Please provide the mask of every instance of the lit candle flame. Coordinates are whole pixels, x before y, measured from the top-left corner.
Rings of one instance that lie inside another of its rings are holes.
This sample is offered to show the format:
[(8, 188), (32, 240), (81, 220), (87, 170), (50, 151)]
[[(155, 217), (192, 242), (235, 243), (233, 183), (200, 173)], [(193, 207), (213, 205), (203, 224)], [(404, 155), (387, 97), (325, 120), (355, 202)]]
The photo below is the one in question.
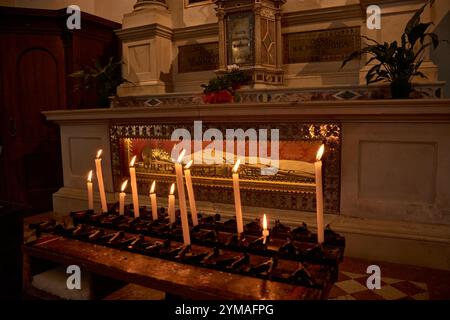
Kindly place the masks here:
[(266, 214), (264, 214), (263, 219), (263, 229), (266, 230), (267, 230), (267, 226), (268, 227)]
[(238, 170), (240, 165), (241, 159), (238, 159), (234, 166), (232, 170), (233, 170), (234, 173), (237, 173)]
[(91, 170), (88, 175), (88, 182), (92, 182), (92, 180), (93, 170)]
[(325, 146), (326, 145), (322, 144), (317, 153), (316, 158), (317, 161), (321, 161), (321, 159), (324, 153), (325, 147)]
[(175, 184), (174, 182), (171, 186), (170, 191), (170, 195), (173, 195), (175, 190)]
[(136, 159), (137, 156), (134, 156), (131, 161), (130, 163), (130, 167), (134, 167), (134, 166)]
[(192, 165), (193, 164), (193, 160), (191, 160), (186, 164), (185, 169), (189, 169)]
[(177, 160), (177, 163), (181, 163), (185, 155), (186, 151), (187, 150), (183, 149), (182, 150)]
[(99, 150), (98, 151), (96, 157), (98, 159), (101, 157), (103, 150), (101, 149)]
[(124, 192), (127, 186), (128, 182), (128, 180), (125, 180), (122, 184), (121, 188), (121, 192)]
[(155, 180), (154, 180), (151, 186), (150, 190), (150, 194), (153, 194), (155, 192), (156, 182)]

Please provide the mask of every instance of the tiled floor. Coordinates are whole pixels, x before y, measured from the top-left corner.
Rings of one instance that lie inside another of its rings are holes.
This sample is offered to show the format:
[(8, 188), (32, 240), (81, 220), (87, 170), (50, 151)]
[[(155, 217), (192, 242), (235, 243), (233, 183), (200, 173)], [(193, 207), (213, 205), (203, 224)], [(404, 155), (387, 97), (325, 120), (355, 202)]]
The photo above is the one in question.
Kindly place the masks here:
[[(336, 300), (419, 300), (441, 299), (450, 300), (450, 272), (425, 268), (382, 262), (370, 261), (352, 258), (346, 258), (340, 267), (340, 272), (338, 281), (330, 292), (329, 299)], [(372, 274), (367, 274), (366, 270), (369, 265), (378, 265), (381, 270), (381, 289), (369, 290), (366, 285), (367, 279)]]
[[(340, 267), (340, 271), (339, 278), (335, 285), (330, 292), (329, 299), (340, 300), (396, 300), (400, 299), (419, 300), (450, 300), (450, 272), (426, 268), (390, 263), (386, 262), (372, 261), (346, 257)], [(367, 278), (371, 275), (366, 273), (367, 267), (371, 265), (378, 265), (381, 270), (381, 289), (369, 290), (366, 285)], [(25, 224), (24, 237), (25, 242), (35, 239), (34, 235)], [(49, 215), (41, 215), (40, 217), (36, 216), (28, 219), (27, 223), (41, 221), (43, 217), (47, 218)]]

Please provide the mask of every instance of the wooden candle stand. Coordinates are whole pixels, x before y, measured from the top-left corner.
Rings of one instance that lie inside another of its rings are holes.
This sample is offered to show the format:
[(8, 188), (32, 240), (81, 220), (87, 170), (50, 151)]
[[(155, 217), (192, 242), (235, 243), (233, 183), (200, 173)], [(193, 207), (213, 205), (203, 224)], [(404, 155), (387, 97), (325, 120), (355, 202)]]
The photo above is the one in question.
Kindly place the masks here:
[[(345, 239), (328, 229), (325, 236), (325, 244), (317, 244), (315, 235), (308, 230), (306, 226), (293, 230), (277, 222), (264, 244), (255, 221), (247, 224), (244, 229), (243, 237), (238, 238), (235, 220), (221, 221), (220, 215), (208, 216), (198, 213), (199, 225), (190, 227), (191, 241), (192, 245), (184, 246), (180, 220), (173, 224), (169, 224), (165, 208), (158, 209), (158, 220), (154, 221), (150, 212), (142, 210), (140, 218), (134, 218), (131, 212), (126, 212), (124, 216), (117, 215), (113, 205), (109, 213), (101, 214), (85, 211), (72, 213), (73, 226), (67, 227), (54, 221), (38, 224), (33, 226), (37, 233), (49, 235), (52, 240), (47, 242), (37, 242), (25, 246), (24, 250), (25, 254), (35, 255), (63, 261), (73, 263), (81, 259), (101, 264), (100, 271), (105, 272), (114, 277), (126, 278), (130, 282), (154, 288), (170, 293), (180, 295), (180, 290), (170, 290), (182, 284), (201, 295), (200, 291), (218, 298), (249, 299), (262, 299), (267, 296), (277, 299), (325, 299), (337, 278), (339, 264), (343, 258)], [(106, 251), (115, 255), (125, 254), (127, 269), (111, 274), (110, 270), (112, 261), (104, 256)], [(125, 270), (136, 270), (138, 264), (144, 260), (149, 263), (147, 271), (139, 271), (139, 275), (124, 276)], [(270, 292), (246, 292), (246, 288), (249, 283), (267, 287)], [(157, 263), (170, 265), (173, 276), (168, 280)], [(240, 285), (224, 282), (216, 278), (239, 279)], [(65, 250), (70, 248), (78, 243), (77, 251)], [(182, 270), (189, 271), (190, 276), (182, 275)], [(162, 286), (160, 282), (163, 277), (166, 284)], [(208, 278), (204, 282), (197, 280)]]

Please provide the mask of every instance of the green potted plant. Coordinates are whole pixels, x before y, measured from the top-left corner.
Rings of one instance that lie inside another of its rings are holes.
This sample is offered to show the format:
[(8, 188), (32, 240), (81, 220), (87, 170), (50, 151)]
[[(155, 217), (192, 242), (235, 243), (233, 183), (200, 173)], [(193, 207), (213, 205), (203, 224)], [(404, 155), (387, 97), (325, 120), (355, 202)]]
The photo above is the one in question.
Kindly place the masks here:
[(233, 101), (236, 89), (237, 91), (241, 86), (249, 81), (248, 76), (238, 68), (240, 67), (236, 65), (232, 65), (227, 67), (228, 69), (226, 73), (222, 75), (210, 80), (207, 85), (203, 84), (202, 86), (203, 90), (203, 101), (206, 103), (228, 103)]
[(81, 87), (87, 90), (94, 88), (97, 90), (99, 106), (104, 107), (109, 106), (109, 97), (116, 94), (116, 88), (122, 83), (127, 80), (122, 79), (121, 70), (122, 60), (114, 61), (114, 57), (110, 57), (105, 65), (102, 65), (97, 59), (92, 66), (88, 66), (83, 69), (70, 74), (69, 77), (81, 79), (81, 81), (75, 85), (75, 90), (79, 90)]
[(366, 65), (376, 62), (369, 70), (366, 76), (366, 80), (367, 84), (383, 81), (390, 83), (391, 95), (393, 99), (404, 99), (408, 98), (412, 90), (412, 80), (415, 76), (426, 78), (426, 76), (419, 70), (424, 60), (423, 54), (426, 48), (432, 46), (437, 49), (439, 42), (438, 36), (435, 33), (427, 32), (432, 23), (421, 23), (421, 15), (427, 5), (433, 6), (434, 0), (429, 0), (417, 11), (407, 24), (402, 35), (400, 44), (396, 41), (390, 43), (384, 42), (383, 44), (364, 36), (362, 37), (372, 43), (372, 44), (352, 53), (348, 58), (343, 61), (341, 69), (351, 60), (361, 57), (362, 54), (368, 54), (371, 56)]

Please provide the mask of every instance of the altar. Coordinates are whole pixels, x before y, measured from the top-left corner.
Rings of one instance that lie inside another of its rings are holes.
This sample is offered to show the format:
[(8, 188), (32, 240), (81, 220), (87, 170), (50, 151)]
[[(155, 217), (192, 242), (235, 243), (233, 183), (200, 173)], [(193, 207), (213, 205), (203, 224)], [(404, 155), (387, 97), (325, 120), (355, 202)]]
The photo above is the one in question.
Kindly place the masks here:
[[(45, 113), (48, 120), (57, 122), (61, 128), (62, 155), (64, 166), (64, 187), (54, 194), (54, 211), (63, 215), (73, 211), (86, 209), (86, 175), (92, 166), (91, 162), (98, 149), (103, 148), (104, 178), (107, 200), (112, 203), (118, 201), (122, 177), (120, 173), (120, 156), (116, 134), (119, 127), (126, 130), (122, 138), (137, 137), (140, 130), (157, 125), (163, 130), (167, 124), (185, 126), (200, 120), (216, 128), (238, 128), (251, 124), (255, 127), (268, 122), (298, 128), (320, 125), (326, 124), (331, 131), (322, 130), (323, 136), (315, 137), (312, 130), (312, 141), (333, 142), (337, 152), (324, 160), (326, 182), (325, 187), (325, 224), (331, 224), (334, 230), (347, 237), (346, 254), (354, 257), (383, 259), (389, 261), (448, 269), (446, 256), (449, 251), (449, 220), (446, 214), (449, 194), (446, 185), (450, 175), (447, 164), (449, 160), (449, 143), (450, 103), (444, 99), (431, 100), (325, 101), (314, 102), (204, 105), (172, 105), (68, 111), (54, 111)], [(242, 185), (244, 221), (249, 222), (265, 213), (271, 218), (292, 226), (297, 226), (303, 222), (315, 227), (316, 219), (314, 208), (314, 181), (299, 183), (290, 189), (281, 188), (266, 183), (263, 189), (254, 182)], [(198, 210), (210, 214), (220, 213), (224, 217), (234, 217), (234, 205), (227, 190), (231, 190), (231, 184), (200, 179), (196, 188)], [(138, 179), (142, 177), (139, 199), (141, 204), (150, 206), (148, 192), (149, 182), (144, 171), (141, 176), (138, 170)], [(264, 202), (266, 193), (276, 193), (268, 206)], [(167, 198), (159, 195), (158, 202), (167, 206)], [(99, 208), (100, 198), (95, 194), (95, 207)], [(377, 247), (369, 246), (374, 240), (378, 243)], [(201, 193), (207, 194), (212, 198), (202, 197)], [(408, 161), (413, 157), (421, 162)], [(299, 140), (306, 138), (297, 136)]]
[[(361, 300), (440, 299), (449, 297), (450, 261), (450, 83), (448, 38), (450, 2), (443, 0), (315, 0), (121, 0), (111, 4), (101, 0), (41, 1), (15, 0), (0, 6), (2, 50), (2, 83), (6, 84), (0, 98), (0, 164), (4, 179), (0, 179), (2, 218), (0, 277), (6, 280), (2, 296), (29, 299), (107, 300), (166, 300), (157, 306), (173, 304), (175, 317), (190, 315), (189, 300), (252, 300), (225, 311), (248, 315), (265, 306), (267, 315), (276, 315), (276, 309), (270, 311), (263, 300)], [(207, 310), (195, 306), (197, 314), (206, 317)], [(145, 309), (157, 312), (149, 302)]]
[[(32, 226), (37, 234), (46, 236), (23, 247), (28, 265), (25, 276), (31, 283), (33, 260), (49, 260), (55, 263), (81, 263), (89, 272), (187, 298), (268, 299), (326, 299), (338, 276), (339, 265), (345, 256), (450, 270), (450, 166), (450, 100), (444, 98), (445, 83), (438, 80), (438, 67), (430, 60), (430, 51), (425, 47), (419, 62), (407, 79), (398, 79), (359, 51), (365, 39), (381, 45), (389, 35), (375, 31), (361, 21), (365, 13), (361, 3), (300, 10), (290, 0), (185, 1), (181, 8), (168, 1), (138, 0), (133, 11), (124, 16), (122, 28), (116, 32), (122, 43), (122, 80), (108, 108), (43, 112), (46, 119), (60, 126), (64, 186), (53, 195), (53, 210), (57, 216), (73, 219), (69, 224), (52, 221)], [(433, 16), (427, 5), (405, 7), (383, 3), (390, 10), (382, 22), (400, 32), (397, 23), (415, 13), (428, 20)], [(411, 42), (416, 38), (403, 34)]]

